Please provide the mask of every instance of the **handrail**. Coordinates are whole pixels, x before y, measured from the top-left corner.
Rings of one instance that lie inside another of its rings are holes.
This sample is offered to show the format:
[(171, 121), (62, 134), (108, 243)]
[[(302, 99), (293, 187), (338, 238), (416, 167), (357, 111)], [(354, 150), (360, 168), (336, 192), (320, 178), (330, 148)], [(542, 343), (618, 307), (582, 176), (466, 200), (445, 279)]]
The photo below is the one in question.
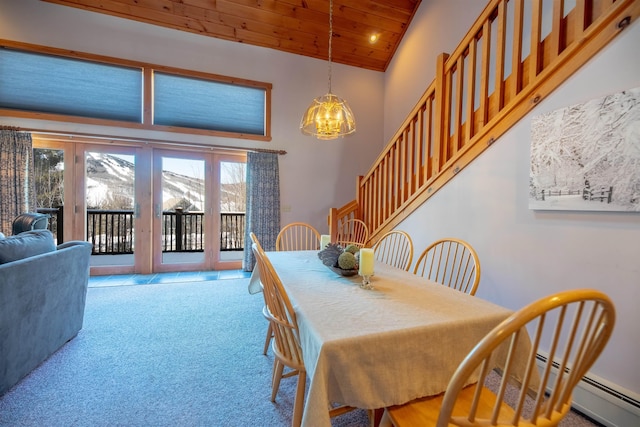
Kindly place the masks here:
[[(436, 76), (416, 105), (366, 174), (359, 177), (355, 200), (338, 209), (332, 208), (329, 214), (330, 233), (333, 237), (333, 226), (351, 217), (362, 219), (370, 230), (370, 246), (385, 232), (393, 228), (433, 195), (576, 71), (640, 15), (640, 2), (633, 0), (611, 0), (577, 1), (572, 10), (564, 10), (565, 1), (555, 0), (549, 14), (543, 13), (542, 2), (533, 2), (529, 15), (531, 32), (526, 34), (524, 0), (491, 0), (452, 55), (442, 54), (438, 57)], [(541, 31), (546, 18), (551, 20), (551, 32), (543, 38)], [(522, 59), (526, 40), (530, 41), (528, 55)]]
[(335, 208), (331, 208), (329, 218), (329, 232), (331, 237), (331, 241), (335, 242), (338, 234), (338, 230), (340, 229), (342, 224), (346, 221), (352, 219), (360, 218), (359, 203), (355, 200), (348, 203), (339, 209)]

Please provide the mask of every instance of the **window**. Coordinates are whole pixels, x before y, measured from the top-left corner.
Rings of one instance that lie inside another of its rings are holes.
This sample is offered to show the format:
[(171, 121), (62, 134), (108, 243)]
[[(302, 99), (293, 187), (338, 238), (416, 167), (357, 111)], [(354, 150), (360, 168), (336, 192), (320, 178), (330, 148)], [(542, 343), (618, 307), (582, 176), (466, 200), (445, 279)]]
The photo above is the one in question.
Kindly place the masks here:
[(90, 61), (4, 49), (0, 49), (0, 107), (2, 108), (106, 119), (136, 122), (142, 122), (142, 69), (117, 66)]
[(247, 87), (226, 83), (155, 72), (154, 77), (154, 124), (216, 130), (229, 132), (265, 135), (265, 89), (261, 88)]
[(4, 112), (13, 116), (161, 131), (211, 135), (259, 140), (270, 140), (270, 118), (271, 84), (131, 61), (26, 44), (3, 41), (0, 45), (0, 115)]

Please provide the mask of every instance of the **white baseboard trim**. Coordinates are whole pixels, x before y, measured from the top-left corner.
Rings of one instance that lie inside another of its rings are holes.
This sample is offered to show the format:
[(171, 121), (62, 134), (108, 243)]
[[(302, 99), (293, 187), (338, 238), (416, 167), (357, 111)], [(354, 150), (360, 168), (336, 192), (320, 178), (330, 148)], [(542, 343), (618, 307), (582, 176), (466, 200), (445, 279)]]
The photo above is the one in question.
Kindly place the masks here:
[[(640, 426), (640, 396), (596, 376), (588, 373), (580, 382), (574, 391), (572, 408), (606, 427), (623, 427)], [(539, 367), (543, 367), (547, 362), (547, 355), (537, 354), (537, 362)], [(555, 380), (555, 373), (552, 369), (552, 374)], [(554, 364), (556, 371), (558, 365)]]

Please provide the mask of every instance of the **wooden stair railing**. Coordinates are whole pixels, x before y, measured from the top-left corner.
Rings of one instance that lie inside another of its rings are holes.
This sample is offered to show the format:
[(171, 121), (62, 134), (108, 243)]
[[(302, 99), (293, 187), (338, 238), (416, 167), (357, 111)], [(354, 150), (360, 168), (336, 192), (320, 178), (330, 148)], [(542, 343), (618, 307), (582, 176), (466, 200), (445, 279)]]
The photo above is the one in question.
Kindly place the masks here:
[[(436, 77), (366, 175), (358, 177), (356, 199), (340, 208), (332, 208), (328, 216), (331, 236), (342, 221), (354, 217), (365, 221), (370, 231), (369, 247), (385, 232), (392, 229), (441, 188), (591, 58), (640, 15), (640, 0), (576, 0), (573, 8), (564, 11), (564, 0), (554, 0), (552, 10), (543, 12), (542, 1), (532, 1), (532, 10), (525, 13), (523, 0), (491, 0), (452, 55), (442, 54), (438, 57)], [(530, 16), (532, 32), (524, 35), (525, 15)], [(542, 35), (543, 21), (552, 23), (549, 34)], [(527, 56), (522, 60), (526, 40), (530, 41)]]
[(331, 237), (331, 242), (336, 242), (339, 226), (345, 221), (352, 219), (361, 219), (362, 216), (357, 201), (354, 200), (339, 209), (337, 208), (331, 208), (329, 216), (329, 233)]

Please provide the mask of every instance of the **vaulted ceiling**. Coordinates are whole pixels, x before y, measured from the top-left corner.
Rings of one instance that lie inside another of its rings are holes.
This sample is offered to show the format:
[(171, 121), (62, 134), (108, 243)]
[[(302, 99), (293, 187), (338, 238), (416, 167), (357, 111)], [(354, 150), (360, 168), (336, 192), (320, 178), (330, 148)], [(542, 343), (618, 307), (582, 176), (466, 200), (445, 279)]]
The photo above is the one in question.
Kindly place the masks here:
[[(42, 0), (49, 2), (83, 9), (170, 28), (242, 43), (275, 49), (304, 56), (322, 59), (328, 59), (329, 29), (329, 0)], [(377, 71), (385, 71), (421, 1), (422, 0), (333, 0), (333, 25), (332, 58), (334, 62)], [(378, 36), (377, 41), (371, 43), (370, 36)]]

